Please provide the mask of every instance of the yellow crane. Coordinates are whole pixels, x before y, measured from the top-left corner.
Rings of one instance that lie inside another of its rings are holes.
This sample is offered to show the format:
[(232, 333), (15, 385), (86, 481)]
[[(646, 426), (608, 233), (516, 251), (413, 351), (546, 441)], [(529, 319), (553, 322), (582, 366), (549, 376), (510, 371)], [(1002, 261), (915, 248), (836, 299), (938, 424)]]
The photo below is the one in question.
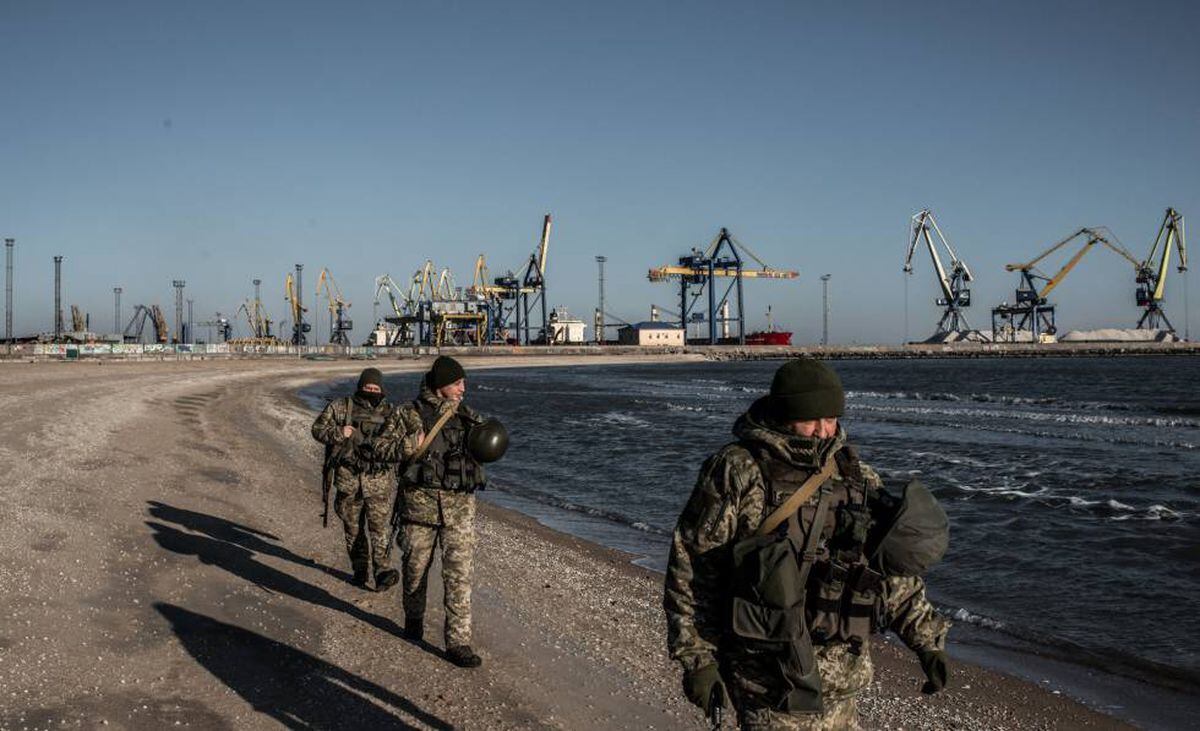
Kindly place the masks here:
[(302, 265), (296, 264), (296, 277), (291, 273), (286, 274), (284, 296), (289, 305), (293, 333), (291, 341), (293, 345), (305, 345), (307, 341), (306, 334), (311, 330), (311, 326), (304, 322), (304, 314), (307, 310), (302, 301), (301, 284)]
[[(1054, 289), (1059, 286), (1085, 255), (1099, 244), (1120, 256), (1137, 268), (1139, 263), (1106, 227), (1084, 227), (1052, 245), (1029, 262), (1006, 264), (1005, 271), (1020, 273), (1021, 279), (1015, 294), (1016, 304), (1003, 303), (992, 309), (993, 339), (997, 341), (1017, 341), (1019, 332), (1028, 331), (1033, 342), (1052, 341), (1057, 331), (1055, 305), (1048, 303), (1047, 298)], [(1083, 245), (1052, 275), (1047, 275), (1036, 267), (1052, 254), (1081, 239)]]
[(77, 333), (82, 333), (88, 330), (88, 318), (78, 305), (71, 305), (70, 309), (72, 321), (72, 330)]
[[(676, 279), (680, 282), (680, 327), (686, 330), (689, 320), (708, 324), (708, 337), (701, 342), (718, 343), (717, 328), (719, 321), (725, 330), (730, 322), (736, 322), (738, 326), (737, 343), (745, 343), (745, 328), (742, 283), (745, 278), (779, 280), (795, 279), (800, 275), (797, 271), (776, 269), (769, 266), (729, 232), (726, 228), (721, 228), (717, 235), (704, 251), (693, 248), (690, 255), (680, 257), (677, 264), (649, 269), (648, 278), (652, 283)], [(708, 313), (690, 313), (698, 300), (707, 291)], [(716, 294), (716, 278), (729, 278), (733, 280), (719, 299)], [(729, 295), (736, 288), (737, 315), (732, 318), (728, 313)], [(760, 269), (746, 268), (743, 255), (751, 259), (759, 265)]]
[[(1167, 208), (1160, 228), (1147, 256), (1137, 267), (1136, 281), (1138, 285), (1136, 292), (1137, 305), (1146, 309), (1137, 323), (1138, 328), (1175, 331), (1162, 308), (1167, 277), (1169, 272), (1172, 249), (1178, 247), (1180, 260), (1176, 270), (1180, 273), (1187, 272), (1187, 262), (1183, 216), (1172, 208)], [(1159, 262), (1155, 263), (1155, 256), (1160, 256)]]
[(319, 275), (316, 290), (317, 297), (320, 298), (323, 291), (328, 304), (330, 323), (330, 344), (346, 346), (350, 345), (349, 333), (353, 328), (352, 321), (346, 317), (346, 311), (352, 306), (345, 299), (335, 280), (327, 268), (323, 268)]
[[(1117, 238), (1104, 227), (1094, 228), (1084, 227), (1058, 242), (1028, 262), (1009, 264), (1005, 266), (1006, 271), (1020, 271), (1022, 276), (1022, 285), (1027, 286), (1029, 290), (1036, 292), (1036, 299), (1043, 304), (1049, 294), (1057, 287), (1091, 249), (1097, 244), (1101, 244), (1128, 261), (1136, 268), (1142, 266), (1121, 244), (1112, 242)], [(1037, 269), (1036, 265), (1055, 252), (1079, 239), (1083, 239), (1084, 243), (1074, 255), (1052, 276), (1048, 277)], [(1034, 279), (1046, 282), (1039, 291)], [(1018, 302), (1024, 301), (1018, 289)], [(1025, 300), (1029, 300), (1029, 295), (1025, 295)]]

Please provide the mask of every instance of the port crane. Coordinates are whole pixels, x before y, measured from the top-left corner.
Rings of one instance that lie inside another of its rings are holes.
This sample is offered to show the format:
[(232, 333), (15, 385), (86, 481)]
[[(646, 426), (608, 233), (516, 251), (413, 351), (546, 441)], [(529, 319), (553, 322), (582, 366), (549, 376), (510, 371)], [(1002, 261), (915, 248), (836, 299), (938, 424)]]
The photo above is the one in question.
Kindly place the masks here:
[[(1084, 227), (1056, 243), (1028, 262), (1007, 264), (1005, 270), (1020, 272), (1020, 281), (1015, 293), (1015, 304), (1003, 303), (992, 310), (993, 340), (1016, 342), (1018, 332), (1029, 331), (1034, 342), (1039, 342), (1053, 338), (1057, 331), (1055, 320), (1055, 305), (1049, 303), (1047, 298), (1095, 245), (1100, 244), (1133, 264), (1134, 268), (1142, 266), (1107, 228)], [(1046, 276), (1036, 266), (1052, 254), (1081, 239), (1083, 244), (1054, 275)]]
[(161, 308), (157, 305), (148, 306), (139, 304), (135, 306), (133, 315), (122, 333), (123, 341), (127, 343), (138, 343), (142, 342), (145, 326), (148, 320), (152, 324), (155, 342), (164, 344), (169, 342), (169, 328)]
[(260, 300), (248, 300), (241, 304), (234, 316), (244, 315), (249, 329), (251, 344), (277, 344), (277, 340), (271, 331), (273, 321), (266, 312)]
[[(553, 221), (551, 214), (545, 214), (537, 246), (524, 264), (515, 271), (509, 270), (503, 275), (491, 278), (484, 254), (480, 254), (476, 259), (472, 283), (465, 291), (468, 301), (482, 304), (487, 315), (486, 341), (492, 343), (531, 344), (537, 342), (547, 342), (549, 316), (546, 295), (548, 252)], [(536, 337), (532, 334), (534, 313), (540, 309), (541, 327)]]
[[(923, 242), (929, 253), (936, 273), (942, 296), (935, 299), (935, 305), (945, 308), (938, 323), (935, 335), (966, 331), (970, 329), (963, 310), (970, 306), (970, 291), (966, 285), (974, 279), (968, 267), (951, 246), (941, 230), (931, 210), (923, 209), (911, 218), (909, 242), (903, 271), (910, 276), (913, 271), (912, 260), (917, 247)], [(941, 259), (932, 234), (936, 237), (949, 256), (950, 267), (948, 272)]]
[[(1187, 272), (1187, 263), (1183, 216), (1172, 208), (1167, 208), (1158, 233), (1146, 258), (1137, 265), (1136, 284), (1136, 304), (1144, 309), (1136, 328), (1175, 331), (1162, 308), (1168, 271), (1173, 247), (1178, 247), (1180, 260), (1176, 270), (1180, 273)], [(1155, 256), (1160, 256), (1159, 262), (1155, 263)]]
[(328, 303), (330, 327), (330, 344), (345, 346), (350, 346), (349, 334), (353, 328), (352, 320), (346, 317), (346, 312), (350, 307), (350, 303), (345, 300), (339, 287), (327, 268), (323, 268), (319, 275), (316, 292), (318, 298), (324, 293)]
[[(716, 345), (718, 321), (726, 328), (731, 320), (738, 323), (738, 344), (745, 344), (745, 321), (743, 307), (743, 280), (747, 278), (775, 280), (794, 279), (800, 275), (797, 271), (775, 269), (770, 267), (738, 240), (725, 228), (721, 228), (717, 235), (704, 251), (693, 248), (690, 254), (679, 258), (677, 264), (649, 269), (648, 278), (652, 283), (677, 279), (680, 284), (679, 304), (680, 327), (686, 329), (689, 320), (708, 322), (708, 337), (704, 342)], [(718, 300), (716, 289), (717, 278), (731, 278), (731, 282)], [(707, 318), (702, 312), (691, 312), (700, 299), (707, 292)], [(733, 317), (728, 314), (729, 296), (735, 290), (737, 315)], [(743, 254), (754, 260), (761, 268), (757, 269), (744, 267)]]
[(304, 314), (307, 310), (302, 301), (301, 284), (302, 265), (297, 263), (295, 277), (290, 273), (286, 274), (284, 298), (289, 305), (293, 332), (291, 341), (293, 345), (301, 346), (307, 344), (307, 333), (311, 331), (311, 327), (309, 323), (304, 322)]
[(225, 317), (219, 312), (216, 312), (213, 319), (200, 321), (193, 323), (194, 327), (204, 327), (209, 328), (209, 339), (211, 340), (214, 328), (219, 342), (226, 342), (230, 341), (232, 334), (232, 324), (229, 318)]
[(72, 328), (75, 333), (82, 333), (88, 331), (88, 324), (89, 318), (87, 314), (83, 312), (78, 305), (71, 305), (70, 308), (72, 323)]

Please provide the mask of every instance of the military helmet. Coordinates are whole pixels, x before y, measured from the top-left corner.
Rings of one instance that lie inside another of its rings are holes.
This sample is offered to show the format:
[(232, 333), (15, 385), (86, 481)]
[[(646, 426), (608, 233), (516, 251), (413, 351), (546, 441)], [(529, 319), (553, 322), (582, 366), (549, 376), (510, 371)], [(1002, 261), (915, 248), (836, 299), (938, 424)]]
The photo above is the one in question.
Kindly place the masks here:
[(947, 516), (931, 492), (917, 479), (907, 485), (899, 498), (883, 493), (880, 503), (887, 506), (880, 511), (876, 534), (869, 540), (868, 554), (873, 565), (887, 576), (920, 576), (940, 561), (948, 547), (949, 529)]
[(497, 419), (488, 419), (480, 423), (473, 425), (467, 433), (465, 443), (467, 451), (473, 459), (481, 463), (488, 463), (497, 461), (503, 457), (508, 447), (509, 439), (507, 429)]

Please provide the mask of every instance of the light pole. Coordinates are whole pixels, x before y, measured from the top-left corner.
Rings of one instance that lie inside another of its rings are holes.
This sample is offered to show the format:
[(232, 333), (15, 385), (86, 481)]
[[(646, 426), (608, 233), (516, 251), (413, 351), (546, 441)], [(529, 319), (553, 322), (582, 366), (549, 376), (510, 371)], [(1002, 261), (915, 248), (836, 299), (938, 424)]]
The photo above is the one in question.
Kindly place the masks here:
[(114, 333), (120, 334), (122, 333), (121, 324), (121, 306), (120, 302), (123, 289), (122, 287), (113, 287), (114, 299)]
[(827, 346), (829, 341), (829, 312), (828, 289), (828, 283), (832, 274), (825, 274), (820, 277), (822, 282), (823, 292), (823, 317), (822, 346)]
[(598, 345), (604, 345), (605, 329), (605, 289), (604, 270), (607, 257), (597, 255), (594, 260), (598, 263), (599, 273), (599, 306), (596, 316), (596, 341)]
[(173, 280), (172, 284), (176, 291), (176, 343), (184, 343), (184, 331), (183, 306), (184, 299), (183, 294), (183, 290), (186, 284), (185, 280)]

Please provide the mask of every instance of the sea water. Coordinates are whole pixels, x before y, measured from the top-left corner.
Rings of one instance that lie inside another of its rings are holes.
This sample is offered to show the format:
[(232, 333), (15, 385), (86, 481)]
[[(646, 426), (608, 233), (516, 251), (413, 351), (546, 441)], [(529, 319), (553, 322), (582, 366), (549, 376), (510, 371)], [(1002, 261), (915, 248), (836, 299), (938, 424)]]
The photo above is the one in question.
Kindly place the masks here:
[[(1192, 357), (833, 361), (847, 389), (847, 410), (842, 423), (865, 460), (895, 489), (917, 476), (932, 489), (950, 517), (952, 540), (947, 556), (927, 577), (931, 598), (958, 626), (952, 636), (976, 651), (992, 647), (1005, 668), (1034, 678), (1064, 664), (1085, 676), (1107, 675), (1174, 691), (1158, 704), (1182, 702), (1194, 713), (1200, 679), (1200, 360)], [(489, 469), (492, 481), (483, 498), (532, 515), (551, 526), (631, 553), (646, 567), (665, 568), (671, 531), (705, 457), (733, 439), (730, 428), (739, 414), (766, 392), (778, 362), (763, 361), (476, 370), (468, 378), (468, 403), (504, 421), (513, 440), (506, 458)], [(1121, 713), (1126, 704), (1099, 696), (1138, 691), (1118, 684), (1116, 692), (1101, 677), (1088, 699)], [(416, 392), (418, 374), (388, 377), (388, 394), (401, 400)], [(342, 385), (309, 390), (314, 402), (346, 387)]]

